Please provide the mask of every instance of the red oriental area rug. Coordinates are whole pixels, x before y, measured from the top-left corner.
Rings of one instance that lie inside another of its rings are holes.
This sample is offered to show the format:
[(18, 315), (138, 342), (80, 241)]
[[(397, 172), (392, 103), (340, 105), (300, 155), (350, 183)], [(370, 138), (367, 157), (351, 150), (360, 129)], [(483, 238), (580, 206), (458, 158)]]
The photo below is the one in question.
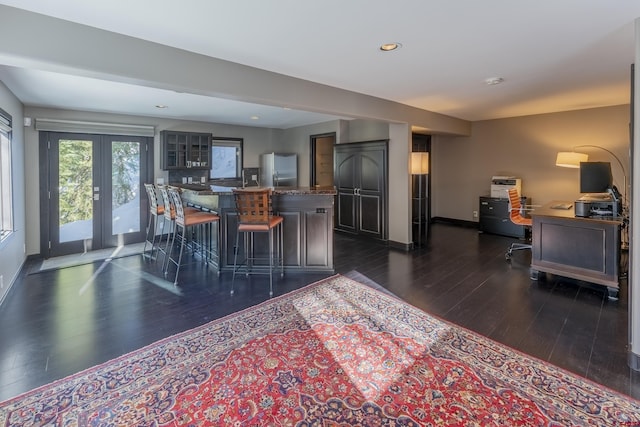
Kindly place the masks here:
[(0, 426), (354, 426), (640, 426), (639, 402), (431, 316), (387, 294), (339, 275), (162, 341), (102, 365), (0, 403)]

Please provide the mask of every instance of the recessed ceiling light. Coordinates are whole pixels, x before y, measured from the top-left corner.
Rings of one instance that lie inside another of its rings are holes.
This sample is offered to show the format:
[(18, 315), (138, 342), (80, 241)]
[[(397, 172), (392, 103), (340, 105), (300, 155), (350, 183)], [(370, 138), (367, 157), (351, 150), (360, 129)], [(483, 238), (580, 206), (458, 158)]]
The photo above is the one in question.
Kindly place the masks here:
[(492, 78), (488, 78), (485, 80), (485, 84), (490, 85), (496, 85), (500, 84), (504, 82), (504, 78), (500, 77), (490, 77)]
[(259, 120), (259, 116), (254, 115), (249, 118), (252, 120)]
[(391, 43), (386, 43), (381, 45), (379, 49), (383, 51), (393, 51), (403, 46), (399, 43), (395, 42)]
[(155, 105), (155, 107), (159, 109), (165, 109), (169, 107), (166, 105), (160, 104)]

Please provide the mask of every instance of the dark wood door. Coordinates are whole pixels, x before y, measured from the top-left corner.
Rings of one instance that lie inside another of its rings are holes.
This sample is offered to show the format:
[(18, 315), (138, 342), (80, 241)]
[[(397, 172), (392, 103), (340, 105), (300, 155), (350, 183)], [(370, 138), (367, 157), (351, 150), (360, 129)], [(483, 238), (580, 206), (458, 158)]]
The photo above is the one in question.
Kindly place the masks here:
[(337, 191), (337, 209), (336, 228), (340, 230), (386, 240), (387, 226), (386, 202), (387, 172), (387, 141), (376, 141), (371, 142), (335, 145), (335, 183)]
[(345, 150), (340, 147), (336, 147), (335, 160), (335, 177), (334, 177), (337, 193), (336, 207), (337, 206), (336, 228), (345, 231), (356, 233), (358, 232), (357, 222), (356, 218), (358, 203), (356, 202), (358, 183), (356, 179), (357, 167), (357, 160), (359, 154), (350, 150)]

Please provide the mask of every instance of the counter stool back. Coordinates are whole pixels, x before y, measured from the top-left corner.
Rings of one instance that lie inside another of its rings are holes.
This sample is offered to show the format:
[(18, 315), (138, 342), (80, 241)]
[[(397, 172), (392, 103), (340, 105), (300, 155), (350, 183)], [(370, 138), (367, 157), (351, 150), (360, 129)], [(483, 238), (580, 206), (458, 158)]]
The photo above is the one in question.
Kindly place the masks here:
[[(197, 228), (200, 230), (194, 234), (198, 237), (191, 240), (191, 248), (194, 256), (199, 249), (201, 258), (204, 263), (213, 262), (219, 275), (219, 250), (220, 246), (219, 217), (213, 213), (200, 211), (196, 209), (184, 206), (180, 192), (174, 188), (169, 188), (168, 193), (171, 200), (175, 214), (174, 227), (174, 232), (172, 237), (171, 244), (167, 252), (167, 267), (165, 271), (165, 277), (168, 273), (169, 262), (176, 265), (176, 269), (174, 285), (177, 285), (184, 249), (187, 244), (190, 228)], [(180, 250), (177, 260), (173, 256), (173, 248), (176, 238), (180, 238)], [(215, 230), (215, 245), (212, 244), (212, 235)], [(211, 228), (215, 223), (216, 229)]]
[[(272, 191), (269, 187), (261, 189), (233, 189), (235, 199), (238, 223), (236, 230), (236, 236), (234, 248), (234, 265), (231, 292), (233, 296), (236, 273), (244, 268), (245, 275), (254, 274), (269, 274), (269, 295), (273, 296), (273, 274), (274, 264), (279, 264), (281, 275), (284, 276), (283, 263), (283, 241), (282, 216), (273, 215), (272, 208)], [(254, 233), (268, 233), (268, 248), (266, 257), (255, 257), (254, 238)], [(239, 237), (242, 232), (244, 236), (244, 259), (240, 265), (238, 263)], [(263, 267), (256, 268), (253, 261), (268, 258), (269, 266), (268, 271)], [(274, 240), (274, 231), (278, 231), (278, 238)], [(273, 243), (276, 243), (275, 251)]]
[(169, 246), (175, 231), (175, 210), (168, 192), (168, 187), (164, 186), (158, 186), (164, 206), (164, 219), (162, 227), (161, 234), (164, 235), (165, 229), (165, 224), (169, 223), (169, 228), (167, 232), (166, 242), (164, 248), (159, 248), (159, 252), (162, 252), (164, 255), (162, 267), (162, 272), (166, 275), (168, 264), (168, 256)]
[[(162, 235), (157, 236), (158, 220), (159, 217), (163, 217), (164, 211), (164, 206), (158, 203), (158, 194), (154, 185), (154, 184), (145, 183), (144, 186), (147, 193), (149, 206), (149, 218), (146, 230), (146, 237), (142, 255), (151, 259), (153, 259), (153, 252), (160, 250), (160, 242)], [(148, 255), (146, 251), (147, 244), (152, 245)], [(164, 218), (163, 220), (163, 229), (164, 227)], [(157, 253), (155, 258), (157, 261)]]

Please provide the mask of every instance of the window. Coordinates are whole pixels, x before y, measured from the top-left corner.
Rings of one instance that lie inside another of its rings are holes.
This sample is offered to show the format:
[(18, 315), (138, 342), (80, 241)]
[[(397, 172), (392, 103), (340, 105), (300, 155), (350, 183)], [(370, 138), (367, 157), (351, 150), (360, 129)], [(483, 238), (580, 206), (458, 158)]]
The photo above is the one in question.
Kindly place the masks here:
[(0, 240), (4, 239), (13, 232), (13, 217), (12, 196), (11, 161), (11, 130), (12, 120), (10, 115), (0, 108), (0, 222)]
[(243, 153), (242, 155), (243, 142), (243, 138), (226, 138), (212, 137), (210, 178), (213, 180), (220, 180), (241, 179), (242, 171), (242, 165)]

